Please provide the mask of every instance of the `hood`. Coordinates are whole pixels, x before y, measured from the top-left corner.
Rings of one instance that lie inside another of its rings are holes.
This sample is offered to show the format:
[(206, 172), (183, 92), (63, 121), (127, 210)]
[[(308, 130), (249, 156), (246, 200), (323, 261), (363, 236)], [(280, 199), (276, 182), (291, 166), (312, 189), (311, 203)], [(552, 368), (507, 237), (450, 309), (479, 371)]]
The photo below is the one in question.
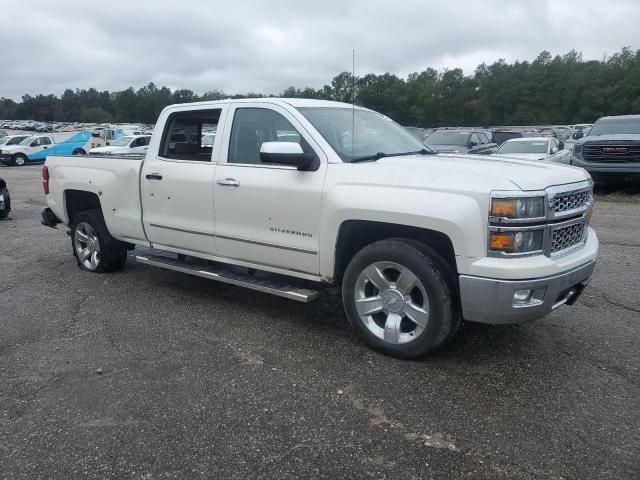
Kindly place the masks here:
[(1, 149), (3, 153), (11, 153), (21, 151), (26, 147), (22, 145), (10, 145), (8, 146), (4, 145), (0, 145), (0, 151)]
[(492, 157), (521, 160), (539, 161), (547, 159), (548, 154), (539, 153), (511, 153), (507, 154), (493, 154)]
[[(590, 178), (589, 174), (582, 168), (547, 162), (520, 160), (480, 155), (417, 155), (402, 157), (391, 157), (380, 159), (376, 163), (395, 171), (381, 172), (387, 183), (395, 177), (400, 184), (419, 184), (435, 188), (468, 189), (484, 192), (513, 189), (532, 190), (540, 190), (551, 186), (579, 182)], [(406, 172), (410, 172), (409, 181)]]
[(600, 142), (613, 141), (640, 142), (640, 134), (612, 134), (610, 135), (591, 135), (584, 137), (580, 139), (575, 142), (576, 144), (595, 143)]

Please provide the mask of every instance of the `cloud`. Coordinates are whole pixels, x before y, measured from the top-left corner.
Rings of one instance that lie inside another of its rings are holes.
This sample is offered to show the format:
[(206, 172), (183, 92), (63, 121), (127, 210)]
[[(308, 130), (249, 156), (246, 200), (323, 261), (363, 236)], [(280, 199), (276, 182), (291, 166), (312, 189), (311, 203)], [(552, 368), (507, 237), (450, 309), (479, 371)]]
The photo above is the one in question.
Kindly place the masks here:
[(18, 98), (25, 93), (61, 93), (66, 88), (94, 88), (116, 91), (153, 82), (175, 88), (190, 88), (199, 93), (215, 88), (230, 93), (260, 92), (277, 94), (289, 85), (320, 87), (341, 71), (350, 70), (352, 48), (356, 48), (356, 73), (391, 72), (402, 76), (431, 67), (440, 69), (461, 67), (469, 74), (480, 63), (498, 60), (534, 59), (542, 49), (561, 54), (573, 48), (583, 52), (584, 59), (600, 59), (625, 47), (640, 48), (640, 11), (635, 0), (620, 0), (614, 3), (591, 0), (483, 1), (366, 0), (309, 2), (288, 0), (244, 1), (240, 0), (134, 1), (85, 2), (66, 0), (48, 2), (0, 0), (1, 21), (0, 40), (2, 47), (0, 96)]

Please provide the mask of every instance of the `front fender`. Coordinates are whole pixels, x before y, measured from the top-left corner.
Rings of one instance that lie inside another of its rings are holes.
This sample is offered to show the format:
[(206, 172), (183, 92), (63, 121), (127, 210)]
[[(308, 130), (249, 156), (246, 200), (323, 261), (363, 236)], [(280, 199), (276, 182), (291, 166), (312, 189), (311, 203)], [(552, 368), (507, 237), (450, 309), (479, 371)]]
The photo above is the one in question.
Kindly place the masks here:
[(335, 259), (335, 248), (341, 224), (349, 220), (358, 220), (387, 223), (428, 229), (445, 234), (451, 241), (456, 257), (479, 257), (486, 253), (486, 234), (487, 208), (480, 199), (468, 194), (418, 189), (414, 188), (384, 187), (377, 186), (373, 188), (365, 185), (339, 185), (326, 192), (324, 203), (321, 236), (321, 245), (328, 248), (321, 248), (320, 264), (321, 276), (333, 279)]

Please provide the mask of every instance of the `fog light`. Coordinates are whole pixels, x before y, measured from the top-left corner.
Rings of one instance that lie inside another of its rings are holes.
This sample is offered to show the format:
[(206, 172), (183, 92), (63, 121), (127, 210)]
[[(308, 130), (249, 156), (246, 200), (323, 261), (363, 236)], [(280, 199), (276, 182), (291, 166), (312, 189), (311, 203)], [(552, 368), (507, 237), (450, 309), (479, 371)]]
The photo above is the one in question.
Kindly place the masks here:
[(546, 286), (542, 286), (531, 289), (521, 289), (514, 292), (513, 297), (513, 301), (512, 303), (514, 307), (525, 307), (538, 305), (542, 303), (544, 299), (546, 291)]
[(532, 294), (532, 290), (530, 289), (520, 289), (522, 290), (517, 290), (514, 294), (513, 299), (514, 303), (528, 303), (530, 299)]

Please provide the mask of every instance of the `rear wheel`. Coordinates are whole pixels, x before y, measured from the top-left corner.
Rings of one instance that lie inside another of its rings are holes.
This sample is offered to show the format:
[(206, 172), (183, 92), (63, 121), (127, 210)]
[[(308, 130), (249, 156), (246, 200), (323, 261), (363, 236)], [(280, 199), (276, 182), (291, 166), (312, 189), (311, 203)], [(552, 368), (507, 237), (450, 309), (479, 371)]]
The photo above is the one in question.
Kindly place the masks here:
[(72, 153), (72, 155), (85, 155), (86, 153), (83, 149), (79, 148), (76, 148)]
[(24, 166), (27, 160), (27, 157), (23, 154), (15, 154), (13, 157), (13, 164), (16, 166)]
[(343, 281), (343, 301), (347, 316), (356, 333), (372, 348), (385, 354), (402, 358), (413, 358), (422, 356), (438, 348), (452, 336), (459, 324), (458, 312), (454, 304), (454, 295), (446, 278), (446, 273), (440, 263), (410, 240), (392, 239), (376, 242), (366, 247), (356, 254), (347, 267)]
[(75, 217), (71, 238), (74, 256), (76, 257), (79, 267), (84, 270), (101, 273), (114, 272), (122, 269), (126, 263), (127, 253), (126, 245), (112, 237), (108, 231), (102, 213), (98, 208), (81, 212)]

